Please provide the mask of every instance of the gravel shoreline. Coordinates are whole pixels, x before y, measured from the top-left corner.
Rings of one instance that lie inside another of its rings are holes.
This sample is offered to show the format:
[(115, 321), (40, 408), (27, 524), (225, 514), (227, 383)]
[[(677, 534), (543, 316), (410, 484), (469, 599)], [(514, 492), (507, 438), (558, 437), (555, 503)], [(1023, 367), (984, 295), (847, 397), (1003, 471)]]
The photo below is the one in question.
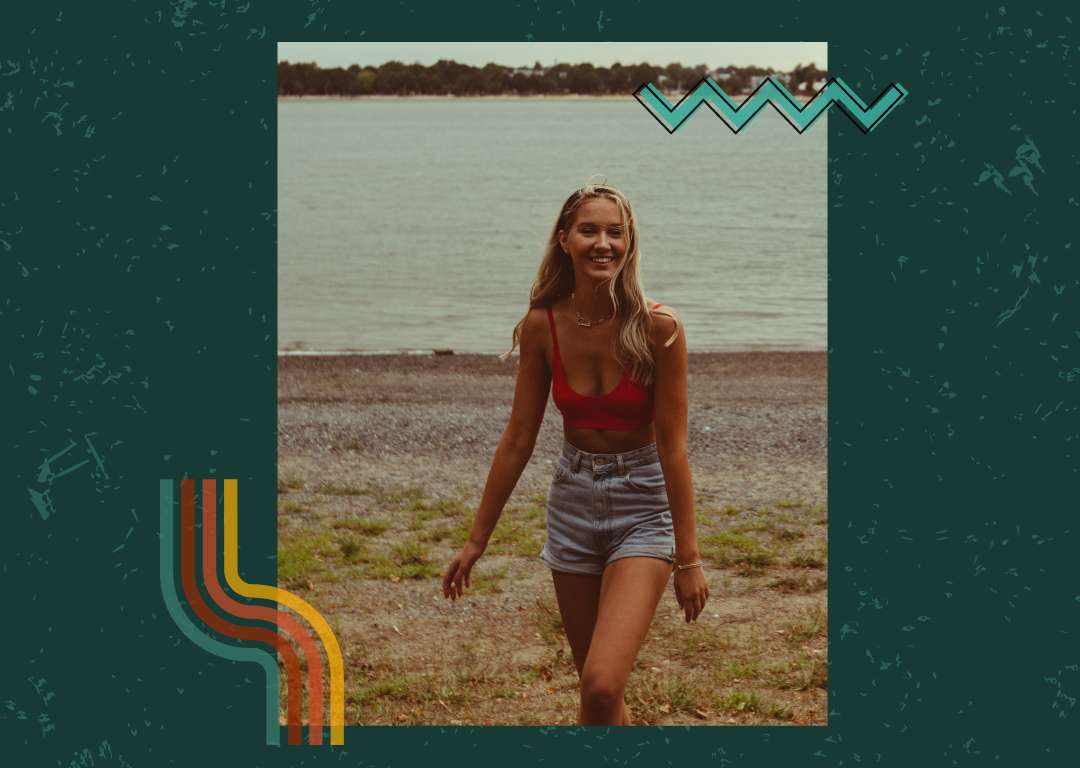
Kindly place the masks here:
[[(511, 410), (516, 364), (493, 355), (460, 354), (423, 356), (394, 354), (365, 356), (279, 356), (279, 463), (345, 483), (386, 479), (420, 487), (437, 496), (463, 492), (478, 496), (496, 446)], [(689, 452), (697, 496), (710, 501), (751, 506), (787, 498), (821, 505), (826, 499), (826, 356), (824, 352), (743, 352), (735, 353), (691, 353), (689, 364)], [(534, 454), (519, 484), (519, 491), (546, 490), (552, 460), (557, 457), (562, 440), (561, 417), (550, 400)]]

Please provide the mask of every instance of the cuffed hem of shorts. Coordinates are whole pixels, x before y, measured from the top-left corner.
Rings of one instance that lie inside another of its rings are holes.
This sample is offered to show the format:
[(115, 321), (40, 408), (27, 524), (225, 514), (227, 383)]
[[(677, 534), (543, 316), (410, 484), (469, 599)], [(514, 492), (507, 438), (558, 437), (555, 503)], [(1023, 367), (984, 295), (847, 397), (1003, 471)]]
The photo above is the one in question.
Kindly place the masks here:
[(598, 564), (591, 570), (589, 565), (585, 564), (570, 565), (560, 561), (550, 555), (545, 548), (538, 557), (553, 571), (581, 575), (592, 575), (599, 576), (603, 574), (604, 565)]
[(650, 557), (663, 560), (674, 565), (675, 560), (673, 551), (659, 551), (655, 549), (632, 549), (621, 549), (611, 555), (605, 563), (605, 567), (615, 561), (621, 559), (632, 557)]

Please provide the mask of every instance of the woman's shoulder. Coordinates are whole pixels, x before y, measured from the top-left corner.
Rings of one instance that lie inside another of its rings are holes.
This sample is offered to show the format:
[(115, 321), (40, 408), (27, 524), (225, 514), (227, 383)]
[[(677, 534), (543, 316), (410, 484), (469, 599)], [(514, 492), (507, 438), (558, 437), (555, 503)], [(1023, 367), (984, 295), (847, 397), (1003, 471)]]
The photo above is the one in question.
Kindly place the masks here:
[(530, 308), (524, 319), (522, 327), (523, 338), (528, 337), (531, 339), (539, 339), (548, 334), (549, 323), (548, 316), (549, 307), (544, 306)]
[(681, 323), (677, 312), (672, 307), (649, 300), (649, 313), (650, 317), (649, 330), (650, 338), (655, 346), (670, 346), (677, 337)]

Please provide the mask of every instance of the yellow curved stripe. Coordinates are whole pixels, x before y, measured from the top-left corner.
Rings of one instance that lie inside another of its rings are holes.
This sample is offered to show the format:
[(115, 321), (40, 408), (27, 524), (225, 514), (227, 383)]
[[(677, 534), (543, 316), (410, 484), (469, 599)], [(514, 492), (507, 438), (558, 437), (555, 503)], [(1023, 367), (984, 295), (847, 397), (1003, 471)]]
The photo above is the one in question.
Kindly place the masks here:
[(289, 608), (304, 618), (313, 628), (320, 638), (326, 650), (330, 671), (330, 745), (342, 745), (344, 741), (344, 675), (342, 654), (333, 630), (319, 612), (301, 598), (285, 590), (272, 586), (246, 583), (238, 573), (237, 479), (224, 479), (224, 570), (226, 582), (232, 590), (241, 596), (274, 601)]

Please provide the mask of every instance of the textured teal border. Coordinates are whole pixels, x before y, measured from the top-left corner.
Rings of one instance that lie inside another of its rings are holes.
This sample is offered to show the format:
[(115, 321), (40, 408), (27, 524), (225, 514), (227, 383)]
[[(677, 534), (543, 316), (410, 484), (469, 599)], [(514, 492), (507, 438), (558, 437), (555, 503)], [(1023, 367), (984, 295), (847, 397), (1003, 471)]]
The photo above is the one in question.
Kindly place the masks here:
[[(615, 762), (626, 764), (925, 764), (1069, 765), (1076, 761), (1075, 706), (1080, 690), (1074, 533), (1078, 397), (1075, 213), (1075, 24), (1059, 9), (910, 3), (896, 7), (883, 25), (881, 7), (853, 4), (810, 10), (798, 2), (707, 7), (654, 2), (614, 5), (583, 0), (478, 6), (149, 0), (100, 10), (92, 4), (48, 3), (5, 9), (0, 60), (0, 140), (6, 150), (0, 186), (0, 337), (5, 356), (3, 458), (10, 500), (0, 562), (12, 622), (0, 684), (0, 735), (16, 764), (157, 765), (211, 760), (240, 766), (344, 759), (363, 764)], [(248, 666), (210, 657), (180, 633), (161, 600), (159, 542), (152, 477), (237, 475), (264, 518), (246, 523), (243, 559), (262, 583), (273, 578), (275, 483), (275, 39), (671, 40), (690, 35), (686, 20), (748, 39), (829, 40), (829, 68), (863, 95), (903, 82), (910, 97), (870, 136), (843, 120), (830, 120), (830, 714), (828, 728), (636, 729), (350, 729), (345, 750), (266, 748), (264, 688)]]

